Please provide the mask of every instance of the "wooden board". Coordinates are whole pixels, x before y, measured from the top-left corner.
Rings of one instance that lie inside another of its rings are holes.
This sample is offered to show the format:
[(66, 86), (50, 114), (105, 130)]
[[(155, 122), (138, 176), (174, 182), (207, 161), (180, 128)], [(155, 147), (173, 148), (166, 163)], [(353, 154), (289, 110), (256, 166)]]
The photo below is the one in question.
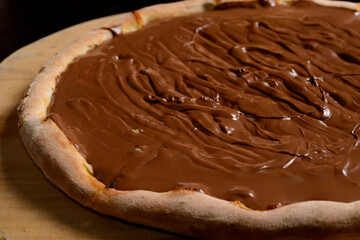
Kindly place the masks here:
[(118, 219), (101, 215), (83, 207), (71, 199), (44, 178), (40, 171), (34, 164), (26, 152), (19, 137), (17, 126), (18, 119), (16, 109), (19, 102), (33, 77), (37, 74), (43, 64), (62, 48), (80, 35), (103, 24), (117, 17), (111, 16), (80, 24), (53, 34), (22, 48), (11, 55), (0, 64), (0, 240), (40, 239), (185, 239), (180, 236), (128, 223)]

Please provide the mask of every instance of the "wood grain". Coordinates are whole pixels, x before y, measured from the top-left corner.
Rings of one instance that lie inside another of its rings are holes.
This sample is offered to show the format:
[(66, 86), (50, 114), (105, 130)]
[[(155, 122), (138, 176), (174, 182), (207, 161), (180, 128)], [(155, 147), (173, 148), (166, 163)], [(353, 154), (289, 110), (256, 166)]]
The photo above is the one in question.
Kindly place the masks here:
[(44, 63), (70, 42), (82, 34), (116, 18), (116, 15), (80, 24), (53, 34), (22, 48), (11, 55), (0, 64), (0, 240), (6, 239), (10, 240), (19, 239), (142, 239), (185, 239), (184, 237), (128, 223), (118, 219), (101, 215), (79, 205), (46, 180), (27, 154), (19, 137), (17, 126), (17, 117), (16, 108), (33, 77), (38, 73)]

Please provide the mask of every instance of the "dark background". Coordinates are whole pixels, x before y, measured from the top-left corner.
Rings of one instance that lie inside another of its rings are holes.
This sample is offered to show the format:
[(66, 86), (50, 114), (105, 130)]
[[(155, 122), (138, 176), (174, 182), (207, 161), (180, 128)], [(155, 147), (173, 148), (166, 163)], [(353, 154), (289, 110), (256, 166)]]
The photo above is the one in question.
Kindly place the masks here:
[(49, 0), (0, 0), (0, 62), (13, 52), (22, 47), (30, 43), (57, 31), (85, 21), (106, 16), (138, 9), (145, 6), (159, 3), (172, 2), (173, 0), (108, 0), (89, 1), (79, 0), (57, 0), (53, 1)]

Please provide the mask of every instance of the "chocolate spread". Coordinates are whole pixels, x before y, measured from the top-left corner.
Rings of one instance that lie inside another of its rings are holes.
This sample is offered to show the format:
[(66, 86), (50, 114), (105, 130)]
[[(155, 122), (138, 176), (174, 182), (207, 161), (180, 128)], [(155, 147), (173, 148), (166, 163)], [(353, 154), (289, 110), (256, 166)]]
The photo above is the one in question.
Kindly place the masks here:
[(116, 35), (84, 56), (77, 58), (59, 78), (49, 115), (94, 169), (94, 176), (108, 187), (124, 190), (140, 189), (161, 192), (183, 188), (197, 191), (226, 200), (238, 201), (253, 209), (266, 209), (270, 206), (284, 205), (307, 200), (328, 200), (348, 202), (360, 199), (360, 15), (352, 10), (319, 6), (311, 2), (300, 1), (290, 6), (267, 4), (256, 2), (223, 6), (213, 11), (156, 21), (135, 32)]

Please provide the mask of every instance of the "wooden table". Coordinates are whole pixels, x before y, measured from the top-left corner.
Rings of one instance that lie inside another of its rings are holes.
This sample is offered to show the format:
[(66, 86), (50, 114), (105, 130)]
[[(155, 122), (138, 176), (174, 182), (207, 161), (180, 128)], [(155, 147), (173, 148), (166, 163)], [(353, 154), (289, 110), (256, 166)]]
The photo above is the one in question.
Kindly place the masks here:
[(18, 119), (16, 109), (30, 82), (40, 69), (42, 65), (58, 51), (81, 34), (95, 28), (116, 17), (116, 15), (83, 23), (50, 35), (18, 50), (3, 61), (0, 65), (0, 240), (37, 239), (151, 239), (186, 239), (180, 236), (128, 223), (115, 218), (104, 216), (94, 212), (76, 203), (44, 178), (40, 171), (34, 164), (25, 150), (19, 137), (17, 126)]

